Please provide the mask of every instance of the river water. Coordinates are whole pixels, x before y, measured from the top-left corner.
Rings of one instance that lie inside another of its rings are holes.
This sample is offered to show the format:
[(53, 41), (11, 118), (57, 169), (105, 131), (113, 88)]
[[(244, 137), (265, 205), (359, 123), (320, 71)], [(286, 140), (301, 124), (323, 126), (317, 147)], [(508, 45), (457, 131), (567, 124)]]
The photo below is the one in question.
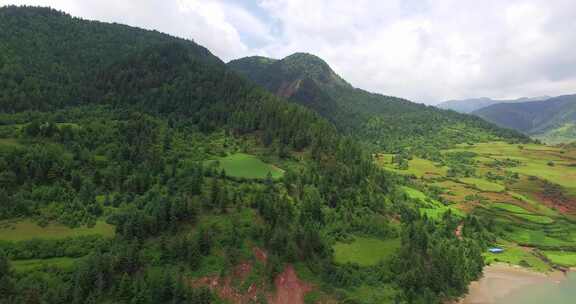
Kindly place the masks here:
[(555, 281), (548, 281), (533, 285), (513, 291), (508, 295), (496, 300), (495, 304), (564, 304), (576, 304), (576, 273), (570, 273), (564, 280), (553, 282)]
[(469, 295), (462, 300), (459, 304), (572, 304), (576, 304), (576, 272), (571, 272), (567, 276), (559, 272), (547, 275), (508, 265), (499, 264), (488, 266), (484, 270), (484, 276), (480, 281), (471, 283)]

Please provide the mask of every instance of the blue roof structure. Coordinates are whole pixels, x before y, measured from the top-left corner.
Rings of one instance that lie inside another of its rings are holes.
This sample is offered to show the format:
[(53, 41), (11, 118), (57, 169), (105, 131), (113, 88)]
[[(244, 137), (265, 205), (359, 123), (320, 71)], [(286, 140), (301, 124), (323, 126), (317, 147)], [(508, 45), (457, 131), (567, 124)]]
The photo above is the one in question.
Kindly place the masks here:
[(489, 248), (489, 252), (494, 253), (500, 253), (504, 252), (504, 249), (500, 248)]

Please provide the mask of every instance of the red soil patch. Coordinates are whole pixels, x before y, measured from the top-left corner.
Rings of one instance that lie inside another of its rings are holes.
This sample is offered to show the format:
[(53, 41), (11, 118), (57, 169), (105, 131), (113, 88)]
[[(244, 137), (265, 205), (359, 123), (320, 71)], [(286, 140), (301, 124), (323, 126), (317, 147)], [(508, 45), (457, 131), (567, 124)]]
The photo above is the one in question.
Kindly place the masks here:
[(264, 264), (266, 264), (268, 258), (266, 252), (261, 249), (257, 247), (254, 247), (253, 249), (253, 253), (256, 259), (260, 262)]
[(564, 214), (576, 214), (576, 199), (572, 198), (568, 198), (563, 196), (561, 197), (552, 197), (548, 196), (543, 193), (536, 193), (535, 195), (538, 200), (544, 204), (549, 207), (556, 208), (560, 212)]
[[(245, 304), (255, 302), (265, 287), (261, 285), (253, 284), (245, 291), (238, 290), (236, 286), (241, 286), (248, 277), (252, 271), (252, 264), (244, 262), (235, 267), (231, 274), (225, 277), (215, 276), (204, 277), (191, 282), (192, 286), (197, 287), (204, 286), (217, 293), (220, 298), (235, 304)], [(275, 293), (268, 293), (268, 303), (275, 304), (303, 304), (305, 294), (313, 289), (311, 285), (299, 279), (293, 265), (288, 265), (282, 273), (277, 276), (274, 283), (275, 287)], [(253, 250), (254, 257), (260, 262), (265, 264), (268, 258), (267, 253), (258, 247), (254, 247)]]
[(458, 225), (454, 233), (455, 233), (455, 235), (458, 239), (462, 239), (462, 233), (463, 227), (463, 223), (462, 223)]
[(301, 85), (302, 80), (297, 80), (290, 83), (291, 82), (283, 82), (280, 86), (276, 93), (280, 96), (285, 98), (289, 98), (297, 92)]
[(219, 297), (228, 301), (239, 304), (250, 303), (257, 300), (259, 289), (255, 284), (250, 285), (246, 291), (238, 291), (232, 282), (240, 282), (236, 286), (240, 286), (246, 279), (252, 270), (252, 265), (248, 263), (242, 263), (235, 267), (232, 273), (228, 276), (224, 277), (216, 276), (204, 277), (192, 282), (192, 285), (196, 287), (201, 286), (205, 286), (217, 293)]
[(302, 281), (298, 278), (296, 273), (292, 265), (288, 265), (282, 273), (276, 278), (275, 283), (276, 291), (275, 295), (269, 297), (268, 302), (272, 304), (300, 304), (304, 303), (304, 298), (305, 294), (313, 289), (312, 286)]

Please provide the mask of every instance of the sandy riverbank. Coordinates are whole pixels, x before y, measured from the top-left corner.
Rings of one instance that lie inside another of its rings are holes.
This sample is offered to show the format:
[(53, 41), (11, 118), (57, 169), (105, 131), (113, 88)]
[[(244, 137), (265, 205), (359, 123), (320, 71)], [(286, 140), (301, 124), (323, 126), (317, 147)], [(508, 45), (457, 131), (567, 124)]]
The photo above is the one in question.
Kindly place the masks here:
[(565, 278), (564, 274), (557, 272), (546, 274), (534, 272), (517, 266), (511, 266), (507, 264), (494, 264), (484, 268), (484, 274), (481, 280), (471, 283), (468, 296), (459, 302), (459, 304), (495, 304), (497, 300), (523, 288), (528, 288), (532, 285), (537, 285), (546, 282), (560, 282)]

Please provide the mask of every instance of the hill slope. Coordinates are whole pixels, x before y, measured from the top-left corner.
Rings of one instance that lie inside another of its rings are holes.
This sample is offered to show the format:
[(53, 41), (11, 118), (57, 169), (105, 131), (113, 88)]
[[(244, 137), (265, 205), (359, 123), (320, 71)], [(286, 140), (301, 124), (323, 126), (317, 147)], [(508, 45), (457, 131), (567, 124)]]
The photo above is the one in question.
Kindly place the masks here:
[[(0, 303), (115, 303), (133, 301), (139, 303), (206, 303), (263, 301), (275, 299), (280, 303), (303, 303), (303, 296), (291, 297), (293, 286), (301, 286), (300, 295), (314, 288), (314, 297), (341, 303), (355, 298), (359, 286), (375, 292), (366, 302), (438, 302), (445, 297), (456, 297), (465, 292), (468, 282), (479, 277), (483, 263), (480, 248), (472, 237), (462, 243), (441, 224), (422, 218), (407, 198), (396, 190), (401, 179), (376, 168), (371, 157), (353, 141), (338, 134), (334, 126), (314, 112), (281, 99), (230, 71), (220, 60), (195, 43), (158, 33), (121, 25), (85, 21), (51, 9), (0, 7), (0, 234)], [(362, 240), (351, 245), (367, 251), (379, 250), (378, 263), (359, 267), (336, 263), (332, 248), (355, 239)], [(312, 94), (317, 92), (316, 86), (346, 88), (347, 84), (332, 75), (322, 83), (315, 80), (327, 71), (321, 67), (318, 71), (310, 71)], [(314, 286), (302, 283), (301, 277), (314, 282)], [(397, 224), (401, 215), (405, 226)], [(445, 256), (456, 257), (446, 263)]]
[(498, 138), (509, 140), (526, 140), (521, 135), (498, 128), (475, 117), (414, 103), (400, 98), (371, 93), (354, 87), (334, 72), (326, 62), (316, 56), (303, 53), (297, 53), (280, 60), (259, 57), (249, 57), (231, 61), (228, 66), (276, 94), (314, 110), (333, 122), (341, 130), (357, 137), (374, 148), (395, 151), (417, 147), (422, 150), (431, 149), (469, 141), (473, 142)]
[(511, 128), (536, 137), (553, 143), (573, 141), (576, 137), (576, 95), (566, 95), (549, 99), (545, 101), (540, 101), (516, 103), (506, 103), (493, 105), (472, 113), (503, 127)]
[(546, 96), (538, 97), (531, 98), (525, 97), (517, 99), (511, 100), (499, 100), (491, 99), (486, 97), (469, 99), (457, 100), (452, 100), (443, 102), (435, 106), (444, 109), (448, 109), (456, 111), (462, 113), (470, 113), (483, 108), (494, 104), (505, 103), (525, 102), (536, 101), (542, 101), (548, 99), (552, 97)]

